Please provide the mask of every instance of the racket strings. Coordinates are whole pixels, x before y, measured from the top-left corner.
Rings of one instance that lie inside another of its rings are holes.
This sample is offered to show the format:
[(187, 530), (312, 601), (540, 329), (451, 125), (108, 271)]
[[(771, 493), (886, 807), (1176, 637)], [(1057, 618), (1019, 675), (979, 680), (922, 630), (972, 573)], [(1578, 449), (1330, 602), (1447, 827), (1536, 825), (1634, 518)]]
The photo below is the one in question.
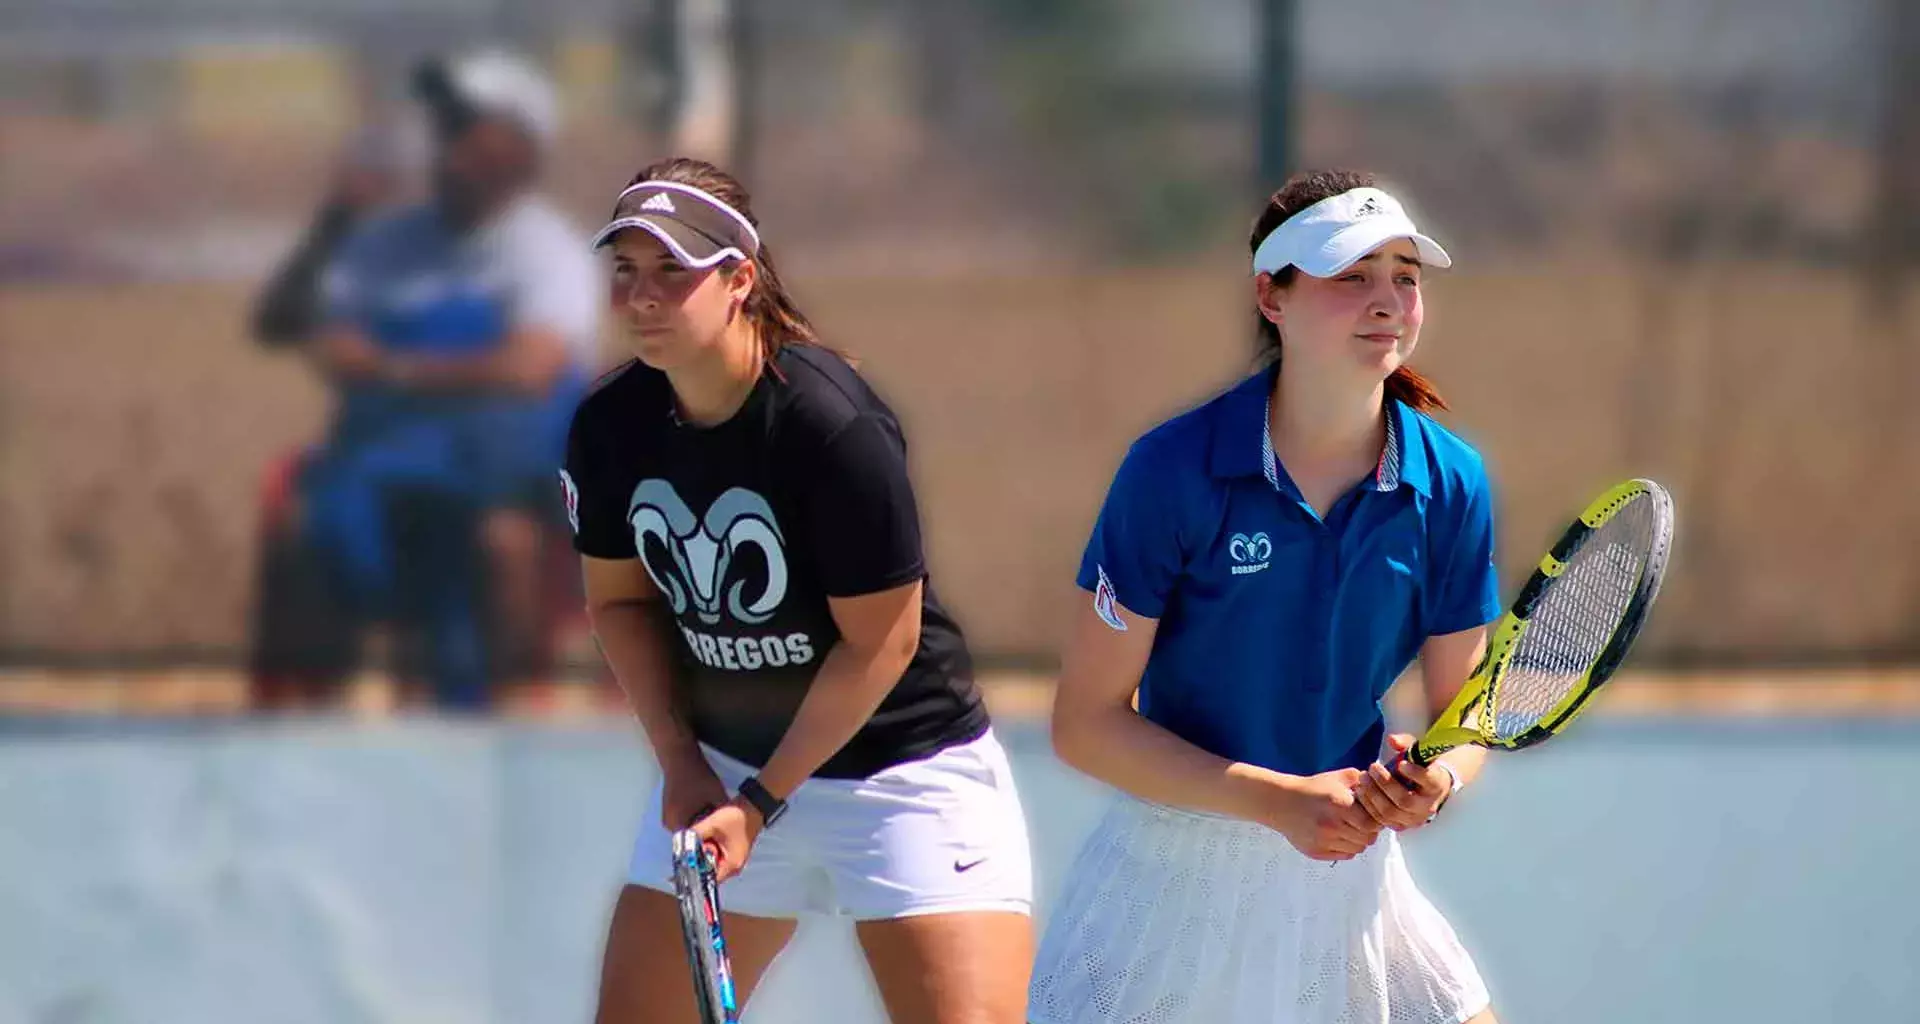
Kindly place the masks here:
[(1493, 708), (1495, 736), (1504, 739), (1516, 737), (1535, 727), (1580, 685), (1607, 647), (1636, 596), (1660, 531), (1657, 503), (1640, 498), (1618, 512), (1590, 535), (1560, 576), (1543, 593), (1499, 683)]

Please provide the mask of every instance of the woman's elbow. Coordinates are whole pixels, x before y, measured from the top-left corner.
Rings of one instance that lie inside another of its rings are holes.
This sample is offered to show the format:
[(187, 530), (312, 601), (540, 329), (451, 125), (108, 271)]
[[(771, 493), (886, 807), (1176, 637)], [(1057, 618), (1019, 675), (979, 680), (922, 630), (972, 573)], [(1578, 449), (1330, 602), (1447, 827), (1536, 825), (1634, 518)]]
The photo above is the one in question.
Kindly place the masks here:
[(612, 615), (613, 609), (620, 606), (622, 602), (610, 599), (597, 599), (589, 597), (584, 604), (584, 613), (589, 627), (597, 635), (604, 629)]
[(588, 626), (596, 640), (604, 639), (610, 632), (634, 629), (636, 622), (647, 625), (659, 622), (659, 615), (654, 603), (628, 597), (590, 598), (585, 603), (585, 614)]
[(889, 686), (896, 684), (909, 668), (920, 649), (921, 631), (917, 624), (903, 624), (880, 635), (861, 640), (843, 635), (839, 642), (868, 666), (869, 677), (889, 679)]
[(1069, 702), (1062, 702), (1057, 694), (1050, 718), (1050, 738), (1057, 759), (1071, 767), (1085, 771), (1087, 751), (1092, 744), (1089, 734), (1092, 730), (1085, 709)]
[(924, 624), (921, 615), (913, 615), (905, 626), (897, 631), (894, 640), (894, 656), (910, 661), (917, 655), (923, 638)]

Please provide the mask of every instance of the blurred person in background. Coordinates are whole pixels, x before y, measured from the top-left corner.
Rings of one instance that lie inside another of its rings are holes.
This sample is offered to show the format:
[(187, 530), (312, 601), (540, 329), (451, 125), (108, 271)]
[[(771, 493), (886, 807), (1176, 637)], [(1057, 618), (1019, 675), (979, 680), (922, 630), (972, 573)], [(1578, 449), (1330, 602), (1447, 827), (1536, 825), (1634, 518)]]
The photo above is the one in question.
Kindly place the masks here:
[(254, 305), (251, 326), (256, 340), (270, 348), (298, 345), (312, 340), (322, 324), (321, 282), (324, 272), (350, 234), (378, 212), (417, 196), (426, 161), (425, 141), (412, 123), (400, 118), (382, 119), (360, 128), (347, 143), (335, 169), (330, 186), (305, 234), (268, 282)]
[(1123, 459), (1084, 554), (1077, 581), (1084, 590), (1055, 698), (1051, 730), (1060, 759), (1121, 791), (1068, 875), (1035, 965), (1030, 1019), (1037, 1024), (1234, 1020), (1254, 1024), (1489, 1024), (1488, 989), (1452, 930), (1412, 881), (1395, 836), (1426, 825), (1479, 770), (1485, 749), (1462, 746), (1423, 768), (1403, 758), (1414, 737), (1386, 732), (1381, 700), (1417, 657), (1428, 704), (1437, 715), (1470, 676), (1500, 609), (1494, 568), (1493, 503), (1481, 455), (1428, 415), (1446, 407), (1431, 384), (1407, 366), (1424, 322), (1423, 275), (1452, 261), (1368, 175), (1350, 171), (1300, 174), (1271, 197), (1252, 230), (1252, 296), (1265, 368), (1217, 398), (1148, 432)]
[(371, 625), (389, 629), (407, 703), (419, 703), (428, 688), (443, 706), (471, 709), (489, 705), (501, 683), (532, 680), (549, 659), (545, 558), (563, 515), (551, 481), (562, 450), (566, 424), (596, 361), (600, 284), (582, 233), (533, 189), (558, 128), (558, 95), (544, 75), (513, 55), (487, 51), (420, 65), (410, 85), (428, 114), (434, 145), (430, 199), (374, 215), (352, 231), (324, 264), (317, 326), (303, 347), (336, 389), (336, 412), (326, 440), (299, 473), (301, 537), (327, 572), (327, 591), (356, 640)]
[[(301, 528), (299, 497), (303, 475), (315, 452), (304, 447), (275, 462), (266, 473), (252, 612), (250, 666), (254, 707), (265, 710), (319, 709), (332, 704), (359, 661), (360, 634), (333, 579)], [(273, 275), (255, 302), (250, 325), (255, 339), (268, 348), (287, 348), (311, 342), (322, 324), (321, 280), (343, 242), (372, 216), (418, 192), (426, 158), (423, 139), (401, 119), (373, 123), (359, 130), (344, 149), (329, 189), (303, 237)]]
[(596, 242), (610, 249), (612, 310), (637, 358), (602, 379), (574, 417), (563, 474), (595, 632), (661, 767), (661, 785), (641, 825), (607, 937), (597, 1020), (603, 1024), (695, 1020), (670, 871), (673, 831), (690, 828), (717, 852), (736, 987), (743, 1004), (807, 911), (849, 915), (891, 1020), (1020, 1024), (1031, 960), (1031, 868), (1024, 819), (1009, 765), (974, 681), (967, 643), (929, 584), (904, 438), (896, 416), (843, 356), (824, 346), (781, 282), (739, 182), (707, 162), (679, 157), (647, 166), (621, 194)]

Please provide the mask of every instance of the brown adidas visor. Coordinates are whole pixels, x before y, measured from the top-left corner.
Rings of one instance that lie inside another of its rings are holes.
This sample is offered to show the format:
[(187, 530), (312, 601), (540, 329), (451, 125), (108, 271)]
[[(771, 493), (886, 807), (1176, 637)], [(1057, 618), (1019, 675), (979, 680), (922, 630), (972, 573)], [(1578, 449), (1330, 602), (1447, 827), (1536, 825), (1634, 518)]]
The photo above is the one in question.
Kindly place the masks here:
[(610, 243), (619, 232), (633, 227), (647, 232), (665, 245), (679, 263), (689, 268), (704, 269), (728, 259), (747, 259), (758, 252), (759, 240), (756, 229), (744, 216), (711, 193), (679, 182), (645, 181), (628, 187), (617, 199), (611, 220), (595, 235), (592, 246), (596, 249)]

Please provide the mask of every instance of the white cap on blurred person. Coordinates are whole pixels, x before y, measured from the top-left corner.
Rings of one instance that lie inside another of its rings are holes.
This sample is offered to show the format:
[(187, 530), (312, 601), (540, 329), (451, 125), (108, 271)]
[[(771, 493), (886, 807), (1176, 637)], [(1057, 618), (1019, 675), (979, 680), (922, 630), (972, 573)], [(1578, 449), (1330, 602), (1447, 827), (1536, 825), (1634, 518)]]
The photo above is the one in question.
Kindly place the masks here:
[(560, 127), (560, 105), (557, 91), (549, 78), (527, 60), (502, 50), (484, 50), (428, 63), (416, 72), (414, 90), (444, 117), (498, 116), (513, 120), (543, 147), (553, 143)]
[(1413, 242), (1423, 263), (1440, 268), (1451, 267), (1451, 258), (1437, 242), (1420, 232), (1399, 201), (1383, 190), (1367, 187), (1352, 190), (1314, 204), (1288, 218), (1259, 243), (1252, 260), (1252, 273), (1273, 273), (1291, 265), (1312, 276), (1322, 278), (1335, 276), (1387, 242), (1403, 238)]

